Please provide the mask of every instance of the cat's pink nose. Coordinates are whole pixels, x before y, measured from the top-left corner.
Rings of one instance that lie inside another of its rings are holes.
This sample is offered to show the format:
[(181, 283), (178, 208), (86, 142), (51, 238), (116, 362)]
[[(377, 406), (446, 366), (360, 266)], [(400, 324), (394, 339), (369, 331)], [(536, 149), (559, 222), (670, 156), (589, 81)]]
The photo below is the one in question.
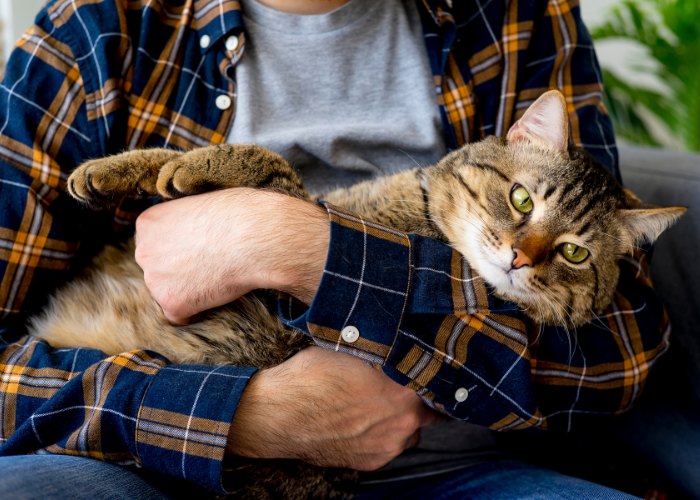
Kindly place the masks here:
[(513, 247), (514, 257), (512, 264), (512, 268), (518, 269), (524, 266), (528, 266), (532, 267), (532, 260), (524, 251), (517, 247)]

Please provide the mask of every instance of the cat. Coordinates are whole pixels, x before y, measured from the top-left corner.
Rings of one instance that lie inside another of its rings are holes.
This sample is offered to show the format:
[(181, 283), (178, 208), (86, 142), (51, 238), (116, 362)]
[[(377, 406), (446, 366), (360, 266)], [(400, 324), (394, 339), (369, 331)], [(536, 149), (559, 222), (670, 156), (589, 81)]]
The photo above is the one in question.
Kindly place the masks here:
[[(645, 206), (616, 182), (607, 170), (579, 148), (570, 145), (566, 104), (559, 91), (549, 91), (536, 100), (504, 138), (490, 137), (450, 153), (432, 167), (419, 167), (324, 194), (321, 198), (367, 218), (405, 232), (412, 232), (446, 241), (461, 254), (499, 297), (514, 302), (535, 322), (574, 327), (589, 321), (611, 302), (619, 276), (618, 260), (642, 242), (651, 242), (686, 210), (682, 207), (654, 208)], [(107, 246), (82, 275), (57, 292), (41, 315), (31, 319), (30, 332), (57, 347), (92, 347), (111, 354), (144, 347), (156, 351), (177, 363), (231, 364), (266, 367), (278, 364), (309, 343), (304, 336), (285, 327), (274, 313), (274, 298), (261, 292), (249, 294), (229, 305), (211, 311), (194, 324), (180, 326), (170, 325), (144, 285), (142, 272), (134, 260), (133, 240), (122, 247)], [(112, 207), (123, 199), (157, 196), (167, 199), (228, 187), (245, 186), (273, 189), (311, 200), (294, 169), (280, 156), (257, 145), (221, 145), (184, 152), (161, 149), (133, 151), (84, 163), (70, 175), (67, 188), (73, 197), (94, 208)], [(234, 469), (247, 471), (231, 481), (242, 496), (296, 498), (346, 496), (354, 474), (327, 470), (287, 460), (281, 467), (256, 461), (254, 468), (242, 460)]]

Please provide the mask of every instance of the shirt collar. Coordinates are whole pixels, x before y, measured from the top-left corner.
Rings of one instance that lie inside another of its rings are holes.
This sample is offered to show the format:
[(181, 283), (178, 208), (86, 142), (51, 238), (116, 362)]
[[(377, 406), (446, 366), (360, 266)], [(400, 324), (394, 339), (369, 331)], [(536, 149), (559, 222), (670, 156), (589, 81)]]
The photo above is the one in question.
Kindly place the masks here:
[[(230, 34), (244, 32), (244, 25), (240, 0), (196, 0), (194, 4), (194, 26), (200, 36), (207, 35), (211, 42), (200, 49), (205, 52), (215, 45), (221, 38)], [(426, 11), (437, 27), (443, 27), (446, 22), (450, 23), (454, 22), (451, 14), (452, 0), (416, 0), (418, 8)]]
[[(194, 6), (194, 26), (202, 35), (206, 34), (214, 42), (234, 30), (242, 31), (244, 26), (242, 17), (241, 4), (239, 0), (196, 0)], [(417, 0), (418, 7), (426, 11), (437, 25), (442, 25), (446, 20), (451, 18), (452, 0)]]
[(452, 0), (417, 0), (418, 9), (424, 9), (428, 13), (430, 17), (438, 27), (442, 27), (446, 22), (453, 23), (452, 10)]
[(243, 31), (243, 22), (241, 8), (241, 3), (237, 0), (196, 0), (194, 4), (194, 12), (193, 16), (194, 26), (200, 36), (207, 35), (210, 41), (206, 46), (201, 48), (202, 52), (205, 52), (215, 45), (222, 37)]

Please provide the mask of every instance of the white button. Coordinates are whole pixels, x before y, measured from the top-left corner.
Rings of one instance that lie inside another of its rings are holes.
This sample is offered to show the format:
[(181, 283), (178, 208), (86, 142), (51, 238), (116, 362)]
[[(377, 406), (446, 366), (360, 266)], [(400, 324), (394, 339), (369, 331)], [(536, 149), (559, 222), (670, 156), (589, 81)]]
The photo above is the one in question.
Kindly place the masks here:
[(233, 51), (237, 49), (239, 45), (239, 40), (237, 36), (231, 36), (226, 39), (225, 44), (226, 49), (230, 51)]
[(454, 396), (457, 402), (463, 402), (467, 399), (469, 395), (469, 391), (467, 389), (462, 387), (462, 388), (457, 389)]
[(206, 48), (210, 45), (211, 41), (211, 40), (210, 36), (205, 34), (200, 37), (199, 43), (201, 48)]
[(356, 327), (352, 326), (345, 326), (341, 332), (341, 336), (343, 340), (349, 343), (353, 343), (358, 339), (360, 335), (359, 331)]
[(222, 110), (226, 110), (227, 109), (232, 105), (232, 101), (230, 97), (226, 95), (220, 95), (216, 98), (215, 103), (218, 109)]

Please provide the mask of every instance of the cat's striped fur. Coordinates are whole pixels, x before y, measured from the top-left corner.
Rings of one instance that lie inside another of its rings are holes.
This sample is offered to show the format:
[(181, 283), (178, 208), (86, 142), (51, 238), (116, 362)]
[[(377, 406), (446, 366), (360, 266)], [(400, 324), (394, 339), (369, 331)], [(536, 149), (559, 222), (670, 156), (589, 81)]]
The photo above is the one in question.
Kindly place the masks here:
[[(516, 302), (535, 321), (570, 326), (581, 325), (610, 303), (618, 280), (618, 259), (641, 241), (654, 239), (685, 210), (681, 209), (644, 209), (604, 169), (578, 148), (569, 148), (565, 105), (560, 94), (551, 92), (541, 97), (511, 130), (506, 140), (492, 137), (449, 154), (435, 166), (414, 169), (325, 194), (323, 199), (398, 230), (444, 239), (459, 251), (500, 297)], [(58, 292), (42, 315), (32, 320), (31, 331), (56, 346), (89, 346), (111, 353), (142, 348), (153, 349), (179, 363), (241, 364), (262, 367), (278, 364), (305, 344), (304, 338), (282, 326), (262, 294), (250, 294), (232, 304), (213, 311), (192, 325), (171, 326), (146, 289), (140, 269), (133, 259), (133, 245), (120, 248), (108, 247), (82, 276)], [(68, 184), (72, 196), (95, 206), (108, 206), (125, 197), (161, 196), (168, 198), (234, 186), (264, 186), (305, 196), (298, 176), (283, 158), (258, 146), (230, 145), (200, 149), (186, 153), (163, 150), (135, 151), (86, 163), (73, 173)], [(315, 472), (305, 474), (296, 466), (286, 473), (248, 467), (248, 479), (237, 483), (251, 495), (293, 498), (330, 494), (333, 488)], [(578, 263), (567, 260), (561, 250), (565, 243), (588, 251), (588, 257)], [(527, 193), (527, 213), (513, 201), (516, 193), (521, 202)]]

